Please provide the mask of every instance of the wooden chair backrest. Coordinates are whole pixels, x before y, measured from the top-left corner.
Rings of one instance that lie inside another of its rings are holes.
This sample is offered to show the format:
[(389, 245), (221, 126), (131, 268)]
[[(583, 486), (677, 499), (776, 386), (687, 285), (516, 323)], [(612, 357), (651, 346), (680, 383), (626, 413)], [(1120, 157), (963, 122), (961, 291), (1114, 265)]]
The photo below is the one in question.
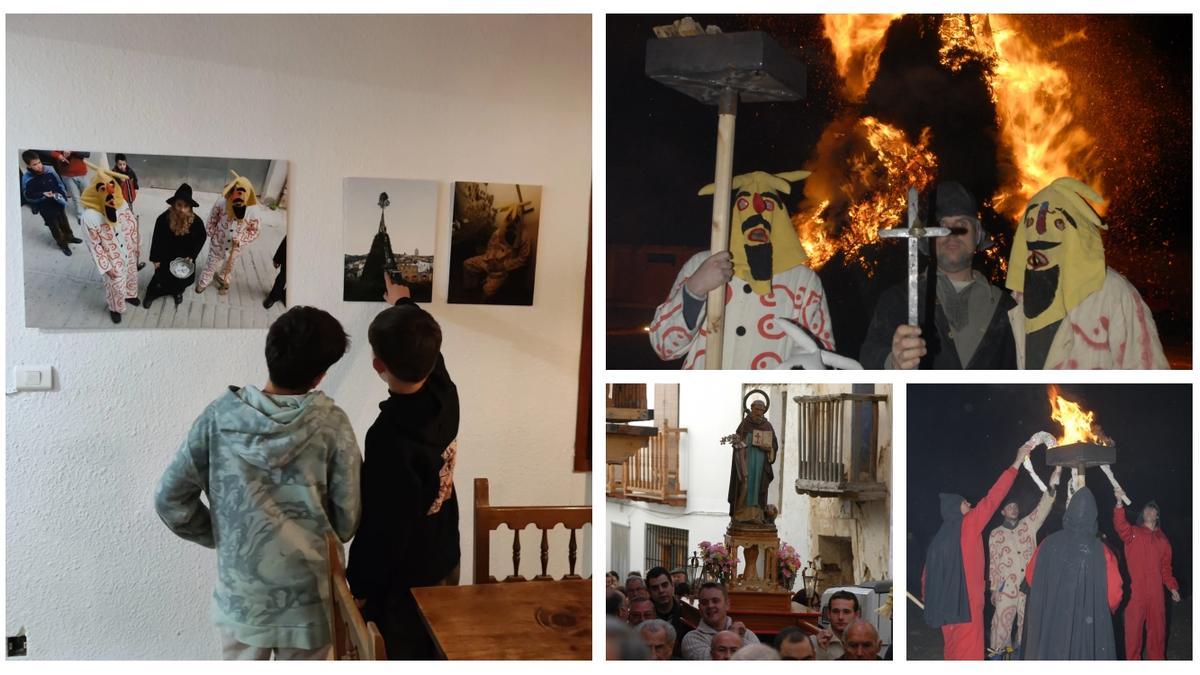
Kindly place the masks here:
[(355, 602), (347, 581), (339, 550), (338, 539), (331, 533), (326, 533), (327, 556), (329, 561), (329, 576), (331, 592), (331, 611), (330, 622), (332, 633), (335, 660), (386, 660), (386, 653), (383, 638), (375, 623), (365, 621)]
[(592, 507), (587, 505), (579, 506), (492, 506), (489, 500), (489, 486), (487, 478), (476, 478), (474, 482), (475, 495), (474, 510), (474, 560), (473, 583), (495, 583), (499, 581), (489, 572), (490, 556), (490, 532), (502, 525), (507, 525), (513, 532), (513, 574), (505, 578), (505, 582), (530, 581), (519, 574), (521, 550), (519, 533), (530, 524), (534, 525), (542, 531), (540, 551), (541, 573), (533, 578), (534, 581), (553, 580), (547, 573), (549, 557), (548, 531), (560, 524), (571, 531), (568, 555), (569, 573), (561, 579), (582, 579), (576, 574), (577, 554), (577, 531), (592, 522)]

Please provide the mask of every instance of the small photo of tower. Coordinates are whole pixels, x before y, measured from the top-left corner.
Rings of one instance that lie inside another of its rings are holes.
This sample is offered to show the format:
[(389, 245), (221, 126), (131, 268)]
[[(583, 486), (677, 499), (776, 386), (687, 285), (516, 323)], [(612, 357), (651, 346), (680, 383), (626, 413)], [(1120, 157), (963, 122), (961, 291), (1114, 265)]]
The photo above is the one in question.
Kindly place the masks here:
[(388, 273), (395, 282), (408, 286), (415, 302), (431, 302), (436, 228), (437, 181), (365, 178), (347, 178), (344, 182), (344, 301), (381, 302), (385, 291), (383, 274)]

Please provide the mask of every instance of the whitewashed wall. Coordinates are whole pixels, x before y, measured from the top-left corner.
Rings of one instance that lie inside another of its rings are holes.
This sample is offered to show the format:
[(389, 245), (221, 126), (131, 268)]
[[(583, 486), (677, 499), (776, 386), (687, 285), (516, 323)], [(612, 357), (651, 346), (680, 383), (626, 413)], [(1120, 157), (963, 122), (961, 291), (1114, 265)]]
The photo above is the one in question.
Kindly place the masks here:
[[(591, 170), (591, 17), (514, 16), (322, 17), (9, 16), (7, 22), (7, 154), (11, 158), (18, 147), (119, 148), (126, 152), (290, 159), (289, 300), (331, 310), (353, 336), (353, 349), (330, 373), (322, 388), (348, 412), (362, 440), (386, 388), (372, 373), (365, 328), (382, 305), (341, 303), (343, 176), (373, 176), (440, 180), (438, 256), (448, 255), (450, 182), (457, 179), (544, 185), (534, 307), (488, 307), (445, 304), (446, 265), (439, 265), (432, 311), (444, 327), (446, 360), (463, 399), (457, 480), (462, 508), (463, 580), (470, 580), (472, 478), (487, 475), (494, 504), (580, 504), (590, 502), (590, 475), (571, 471)], [(56, 367), (56, 391), (9, 396), (6, 413), (7, 561), (6, 634), (28, 629), (31, 658), (216, 658), (220, 651), (207, 612), (216, 563), (212, 552), (176, 539), (160, 524), (151, 506), (155, 482), (193, 419), (227, 384), (264, 383), (263, 330), (56, 332), (25, 329), (18, 228), (8, 227), (5, 240), (6, 366), (49, 363)], [(19, 222), (16, 166), (6, 171), (6, 221)], [(494, 566), (504, 563), (510, 536), (493, 542)], [(590, 573), (590, 546), (579, 551), (585, 574)]]

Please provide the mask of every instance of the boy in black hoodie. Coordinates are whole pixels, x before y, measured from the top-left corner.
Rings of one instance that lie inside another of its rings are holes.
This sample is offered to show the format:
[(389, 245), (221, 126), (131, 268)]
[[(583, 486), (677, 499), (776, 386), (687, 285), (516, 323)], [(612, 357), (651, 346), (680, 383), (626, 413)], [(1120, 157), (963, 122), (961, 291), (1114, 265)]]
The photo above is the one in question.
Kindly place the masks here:
[(361, 484), (363, 517), (350, 551), (347, 576), (355, 597), (363, 601), (364, 619), (376, 622), (384, 638), (389, 659), (435, 659), (435, 645), (422, 624), (411, 587), (457, 584), (460, 558), (457, 497), (453, 483), (459, 415), (457, 391), (440, 354), (441, 330), (434, 318), (410, 299), (407, 287), (392, 282), (385, 272), (386, 301), (394, 306), (382, 311), (373, 321), (367, 334), (373, 351), (373, 368), (388, 385), (389, 397), (380, 404), (380, 414), (366, 435)]

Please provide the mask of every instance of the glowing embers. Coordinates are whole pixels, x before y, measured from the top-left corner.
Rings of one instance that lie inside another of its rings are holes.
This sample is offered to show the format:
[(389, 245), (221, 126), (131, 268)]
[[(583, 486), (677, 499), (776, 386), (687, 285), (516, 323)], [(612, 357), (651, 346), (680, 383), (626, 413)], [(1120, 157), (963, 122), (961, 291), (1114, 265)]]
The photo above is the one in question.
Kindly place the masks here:
[[(792, 219), (813, 269), (819, 269), (840, 251), (845, 259), (857, 261), (869, 274), (873, 272), (866, 257), (856, 255), (863, 245), (876, 242), (879, 227), (890, 227), (904, 223), (907, 187), (914, 186), (920, 192), (928, 187), (936, 173), (937, 159), (929, 148), (929, 131), (925, 129), (914, 146), (902, 131), (870, 116), (855, 120), (843, 120), (827, 128), (818, 144), (818, 156), (813, 174), (805, 186), (805, 198)], [(845, 223), (839, 230), (834, 230), (827, 220), (832, 217), (835, 223)]]

